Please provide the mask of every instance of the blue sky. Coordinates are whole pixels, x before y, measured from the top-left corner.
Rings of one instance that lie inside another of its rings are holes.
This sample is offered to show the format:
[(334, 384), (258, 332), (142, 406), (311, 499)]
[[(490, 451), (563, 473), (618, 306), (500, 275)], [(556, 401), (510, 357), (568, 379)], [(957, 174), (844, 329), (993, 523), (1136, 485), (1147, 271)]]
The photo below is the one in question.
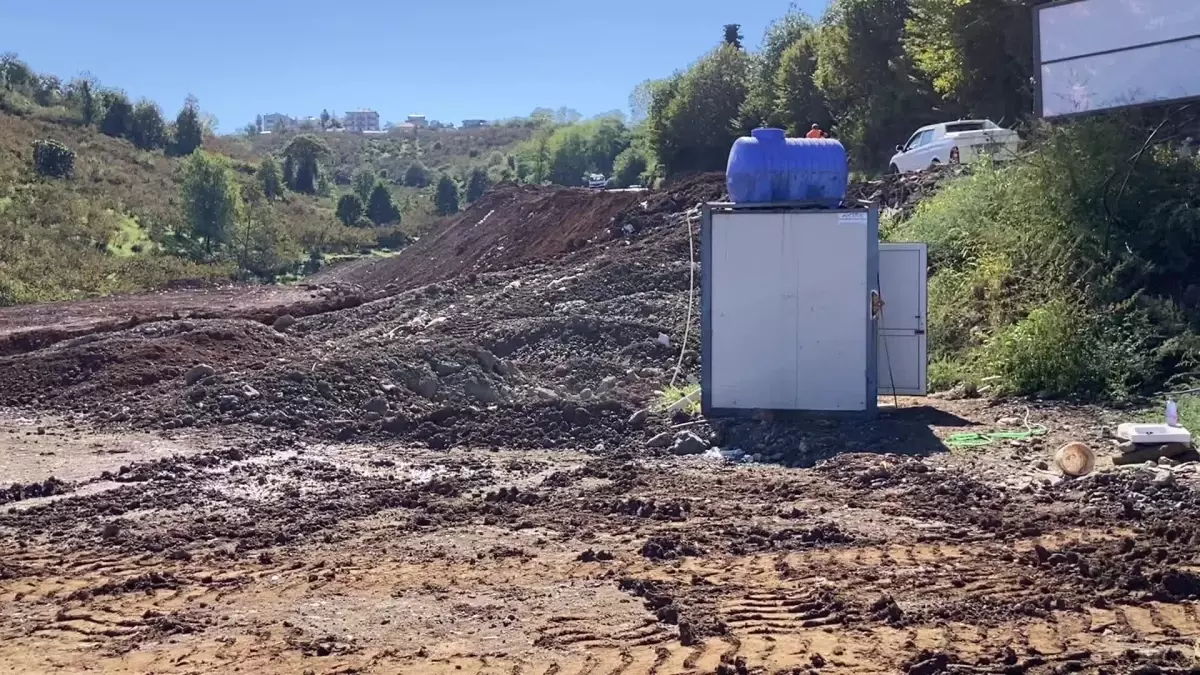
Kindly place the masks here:
[[(431, 119), (457, 122), (465, 118), (494, 119), (527, 115), (536, 107), (570, 106), (587, 116), (627, 106), (628, 94), (638, 82), (682, 68), (720, 41), (723, 24), (740, 23), (748, 46), (756, 48), (768, 23), (788, 12), (789, 0), (603, 0), (596, 2), (553, 0), (424, 2), (317, 2), (310, 0), (239, 2), (228, 0), (198, 2), (59, 0), (55, 2), (6, 2), (0, 9), (0, 51), (15, 51), (36, 70), (68, 78), (85, 70), (136, 98), (156, 100), (172, 117), (189, 93), (198, 96), (202, 109), (217, 116), (222, 132), (231, 132), (254, 120), (256, 113), (319, 114), (323, 107), (335, 112), (364, 107), (378, 110), (384, 120), (401, 121), (409, 113), (424, 113)], [(827, 0), (796, 0), (796, 7), (818, 17)]]

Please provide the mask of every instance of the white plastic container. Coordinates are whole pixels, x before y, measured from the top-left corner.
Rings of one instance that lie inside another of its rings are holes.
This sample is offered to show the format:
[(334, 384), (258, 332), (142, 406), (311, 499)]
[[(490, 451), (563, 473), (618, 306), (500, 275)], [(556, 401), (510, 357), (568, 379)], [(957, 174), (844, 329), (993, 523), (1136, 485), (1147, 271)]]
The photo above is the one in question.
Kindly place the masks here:
[(1117, 429), (1117, 436), (1138, 445), (1153, 445), (1171, 443), (1191, 444), (1191, 434), (1187, 429), (1181, 426), (1171, 426), (1159, 423), (1121, 423)]

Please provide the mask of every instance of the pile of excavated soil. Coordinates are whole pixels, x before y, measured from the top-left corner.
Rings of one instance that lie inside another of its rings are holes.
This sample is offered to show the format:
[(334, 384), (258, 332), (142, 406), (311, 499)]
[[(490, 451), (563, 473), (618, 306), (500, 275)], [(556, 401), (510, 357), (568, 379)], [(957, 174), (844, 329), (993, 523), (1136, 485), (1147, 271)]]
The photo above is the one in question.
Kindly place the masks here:
[(506, 269), (549, 260), (584, 247), (598, 237), (607, 238), (608, 225), (617, 214), (644, 198), (638, 192), (611, 192), (572, 188), (504, 185), (488, 193), (459, 215), (446, 220), (429, 234), (394, 258), (337, 268), (313, 280), (319, 282), (334, 280), (370, 287), (384, 287), (390, 284), (404, 289), (469, 274)]
[[(698, 307), (699, 204), (725, 198), (723, 175), (702, 174), (681, 179), (662, 192), (601, 192), (562, 188), (506, 187), (492, 193), (399, 256), (330, 272), (329, 282), (345, 287), (369, 288), (338, 309), (298, 317), (298, 322), (279, 331), (264, 323), (269, 317), (164, 320), (61, 341), (47, 348), (0, 357), (0, 405), (25, 405), (81, 412), (97, 420), (146, 428), (170, 428), (247, 423), (269, 430), (292, 430), (323, 439), (400, 438), (439, 448), (467, 445), (530, 447), (645, 447), (648, 440), (687, 416), (650, 415), (647, 421), (634, 414), (654, 403), (683, 354), (684, 377), (695, 374), (699, 364), (699, 311), (687, 312)], [(695, 428), (701, 442), (747, 448), (783, 448), (776, 459), (809, 464), (823, 454), (890, 437), (924, 449), (931, 438), (913, 438), (911, 423), (881, 424), (866, 433), (841, 425), (819, 429), (740, 420)], [(197, 378), (187, 376), (198, 364), (207, 366)]]
[(921, 172), (898, 174), (889, 174), (874, 180), (852, 183), (848, 186), (847, 201), (863, 201), (872, 203), (882, 208), (899, 210), (903, 217), (907, 217), (921, 201), (935, 194), (945, 181), (964, 174), (969, 168), (962, 165), (932, 168)]

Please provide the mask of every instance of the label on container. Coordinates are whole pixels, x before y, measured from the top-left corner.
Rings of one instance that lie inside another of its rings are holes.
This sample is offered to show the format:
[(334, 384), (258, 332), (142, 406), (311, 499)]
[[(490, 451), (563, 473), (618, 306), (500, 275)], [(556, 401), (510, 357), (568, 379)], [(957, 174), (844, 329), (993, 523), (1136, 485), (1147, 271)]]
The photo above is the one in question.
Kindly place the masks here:
[(847, 213), (838, 213), (838, 220), (839, 224), (848, 224), (846, 225), (859, 224), (863, 225), (867, 224), (868, 216), (867, 212), (847, 212)]

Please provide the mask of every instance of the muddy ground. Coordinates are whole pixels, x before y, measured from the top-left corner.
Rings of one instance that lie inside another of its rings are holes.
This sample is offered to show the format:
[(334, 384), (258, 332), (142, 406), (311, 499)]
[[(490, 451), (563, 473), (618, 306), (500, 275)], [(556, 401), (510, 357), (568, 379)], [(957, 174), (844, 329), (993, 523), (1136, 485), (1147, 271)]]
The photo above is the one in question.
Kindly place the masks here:
[[(0, 672), (665, 674), (670, 673), (1190, 673), (1200, 632), (1196, 464), (1112, 467), (1110, 429), (1130, 413), (1041, 402), (899, 398), (873, 422), (707, 421), (655, 409), (660, 389), (697, 373), (697, 330), (686, 323), (693, 287), (694, 204), (722, 197), (720, 183), (702, 175), (657, 194), (588, 197), (585, 191), (504, 193), (456, 218), (414, 254), (331, 272), (312, 288), (223, 295), (220, 303), (184, 312), (194, 294), (0, 312), (0, 329), (39, 338), (10, 340), (0, 358)], [(1066, 480), (1053, 469), (1053, 450), (1070, 439), (1086, 442), (1103, 456), (1093, 476)], [(1048, 427), (1047, 435), (952, 450), (944, 441), (955, 433)], [(572, 220), (567, 228), (521, 215), (536, 205)], [(443, 277), (422, 261), (439, 256), (460, 266)], [(436, 279), (411, 277), (405, 261)]]

